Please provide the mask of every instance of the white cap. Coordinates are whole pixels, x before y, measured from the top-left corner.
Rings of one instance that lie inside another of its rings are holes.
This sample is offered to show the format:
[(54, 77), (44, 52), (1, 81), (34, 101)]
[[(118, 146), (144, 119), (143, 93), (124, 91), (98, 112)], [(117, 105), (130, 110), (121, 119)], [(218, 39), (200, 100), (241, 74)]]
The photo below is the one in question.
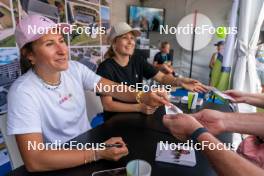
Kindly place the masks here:
[(112, 26), (108, 35), (108, 42), (111, 44), (116, 37), (120, 36), (129, 32), (131, 32), (137, 37), (141, 35), (141, 34), (140, 30), (136, 29), (137, 28), (132, 28), (131, 26), (124, 22), (119, 22)]

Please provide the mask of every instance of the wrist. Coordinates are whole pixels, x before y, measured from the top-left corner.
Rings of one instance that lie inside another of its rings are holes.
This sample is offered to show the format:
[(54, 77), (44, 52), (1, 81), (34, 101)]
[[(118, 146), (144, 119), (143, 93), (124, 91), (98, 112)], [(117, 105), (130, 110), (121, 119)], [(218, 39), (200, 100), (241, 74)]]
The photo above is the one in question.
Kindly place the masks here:
[(104, 158), (103, 155), (102, 151), (103, 152), (105, 151), (103, 150), (94, 150), (95, 154), (96, 161), (100, 160)]
[(83, 157), (84, 163), (85, 165), (89, 163), (91, 163), (97, 161), (98, 161), (96, 153), (96, 150), (91, 149), (89, 150), (83, 150)]
[(238, 103), (240, 103), (251, 104), (251, 100), (250, 102), (251, 98), (250, 96), (243, 96), (243, 98), (242, 96), (240, 100), (242, 101)]
[(188, 78), (185, 78), (181, 77), (183, 78), (178, 78), (178, 86), (183, 87), (184, 87), (184, 81), (185, 83)]
[(200, 124), (194, 124), (196, 125), (192, 125), (188, 132), (188, 136), (191, 136), (196, 130), (200, 128), (205, 128)]
[(201, 143), (203, 141), (207, 141), (207, 139), (210, 135), (211, 137), (211, 133), (207, 132), (205, 132), (201, 134), (197, 137), (197, 142)]
[(190, 136), (190, 137), (195, 143), (199, 142), (199, 137), (205, 133), (208, 133), (208, 130), (207, 129), (203, 127), (200, 127), (198, 128), (194, 131), (193, 132)]
[(139, 91), (136, 95), (136, 102), (140, 104), (143, 102), (144, 91), (143, 93), (143, 91)]
[(224, 128), (223, 126), (223, 131), (221, 132), (233, 132), (235, 123), (234, 122), (234, 121), (237, 117), (237, 113), (223, 113), (223, 118), (222, 120), (223, 124)]
[(137, 104), (135, 104), (135, 108), (136, 112), (141, 112), (141, 104), (139, 103)]
[(182, 87), (182, 78), (174, 78), (174, 79), (171, 85), (177, 87)]

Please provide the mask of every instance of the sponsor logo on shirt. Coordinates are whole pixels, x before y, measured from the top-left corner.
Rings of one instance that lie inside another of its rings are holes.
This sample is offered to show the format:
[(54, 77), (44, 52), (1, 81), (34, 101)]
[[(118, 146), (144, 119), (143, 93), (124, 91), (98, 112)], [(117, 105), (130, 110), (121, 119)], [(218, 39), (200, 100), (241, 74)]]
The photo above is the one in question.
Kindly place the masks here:
[(59, 103), (60, 105), (69, 100), (70, 100), (73, 95), (70, 93), (62, 97), (59, 101)]

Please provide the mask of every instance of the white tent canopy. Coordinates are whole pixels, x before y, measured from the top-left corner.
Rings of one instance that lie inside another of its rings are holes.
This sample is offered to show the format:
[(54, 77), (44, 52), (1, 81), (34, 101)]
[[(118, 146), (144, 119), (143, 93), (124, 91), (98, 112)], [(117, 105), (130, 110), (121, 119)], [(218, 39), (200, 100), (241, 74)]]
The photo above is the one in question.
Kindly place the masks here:
[[(256, 66), (255, 55), (257, 47), (257, 44), (260, 32), (260, 29), (264, 19), (264, 0), (256, 0), (252, 1), (244, 0), (240, 0), (240, 8), (239, 23), (238, 32), (237, 55), (237, 59), (236, 61), (233, 79), (233, 88), (237, 90), (245, 91), (253, 93), (258, 92), (258, 78), (256, 70)], [(238, 109), (242, 112), (255, 112), (257, 108), (250, 106), (243, 105)]]

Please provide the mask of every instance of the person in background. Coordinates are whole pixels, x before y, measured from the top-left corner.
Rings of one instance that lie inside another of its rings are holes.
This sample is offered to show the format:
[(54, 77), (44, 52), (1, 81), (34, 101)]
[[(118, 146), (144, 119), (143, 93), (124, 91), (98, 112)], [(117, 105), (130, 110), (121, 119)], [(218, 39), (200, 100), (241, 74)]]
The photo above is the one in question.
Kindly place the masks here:
[(262, 94), (264, 91), (264, 43), (263, 43), (259, 45), (258, 48), (256, 55), (256, 67), (259, 78), (261, 83), (262, 89)]
[[(131, 28), (126, 22), (121, 22), (114, 25), (110, 30), (108, 37), (110, 43), (110, 47), (105, 56), (106, 59), (99, 65), (97, 72), (101, 76), (116, 82), (126, 84), (130, 86), (142, 85), (143, 79), (144, 78), (148, 79), (152, 78), (156, 81), (164, 85), (179, 86), (183, 87), (191, 91), (205, 92), (208, 89), (202, 84), (199, 81), (187, 78), (176, 78), (171, 75), (167, 75), (155, 69), (152, 65), (147, 62), (146, 58), (144, 58), (139, 54), (134, 54), (135, 44), (135, 38), (140, 35), (140, 31), (136, 29)], [(144, 104), (135, 102), (133, 103), (129, 103), (119, 100), (114, 97), (107, 95), (108, 96), (102, 95), (100, 96), (104, 110), (104, 119), (107, 120), (111, 118), (115, 114), (118, 112), (141, 112), (145, 114), (153, 114), (158, 107), (151, 106), (147, 106)]]
[(153, 31), (159, 31), (160, 29), (160, 23), (159, 16), (154, 16), (152, 20), (151, 29)]
[(174, 74), (174, 72), (172, 64), (173, 60), (173, 56), (169, 53), (170, 51), (170, 46), (169, 42), (166, 41), (161, 43), (160, 52), (157, 53), (154, 57), (154, 67), (155, 67), (159, 70), (165, 74)]
[(149, 32), (149, 23), (146, 17), (145, 16), (141, 16), (140, 23), (140, 27), (142, 31)]
[[(128, 150), (124, 142), (121, 137), (113, 137), (104, 142), (110, 144), (118, 143), (122, 145), (120, 148), (111, 148), (103, 150), (89, 149), (61, 149), (55, 150), (47, 148), (43, 150), (40, 148), (28, 148), (30, 143), (38, 146), (42, 144), (52, 144), (57, 142), (64, 143), (91, 129), (87, 116), (84, 90), (94, 91), (105, 95), (112, 96), (123, 101), (132, 102), (138, 101), (147, 105), (157, 107), (165, 104), (169, 104), (166, 92), (140, 92), (136, 91), (118, 92), (114, 87), (108, 92), (98, 89), (97, 85), (112, 87), (119, 85), (96, 74), (82, 64), (75, 61), (69, 61), (69, 55), (67, 46), (61, 31), (65, 31), (71, 27), (68, 25), (58, 25), (48, 18), (40, 15), (31, 15), (22, 18), (16, 27), (15, 33), (16, 41), (20, 49), (22, 74), (12, 85), (8, 94), (8, 103), (7, 134), (15, 136), (24, 164), (28, 171), (35, 172), (61, 169), (73, 167), (97, 161), (101, 159), (117, 161), (128, 154)], [(48, 29), (47, 32), (41, 33), (27, 30), (29, 26), (35, 26), (36, 29)]]
[(213, 53), (213, 54), (210, 61), (209, 66), (210, 70), (209, 79), (209, 85), (215, 87), (218, 81), (219, 75), (220, 77), (221, 68), (223, 60), (224, 43), (224, 41), (220, 41), (215, 44), (217, 51), (218, 52)]

